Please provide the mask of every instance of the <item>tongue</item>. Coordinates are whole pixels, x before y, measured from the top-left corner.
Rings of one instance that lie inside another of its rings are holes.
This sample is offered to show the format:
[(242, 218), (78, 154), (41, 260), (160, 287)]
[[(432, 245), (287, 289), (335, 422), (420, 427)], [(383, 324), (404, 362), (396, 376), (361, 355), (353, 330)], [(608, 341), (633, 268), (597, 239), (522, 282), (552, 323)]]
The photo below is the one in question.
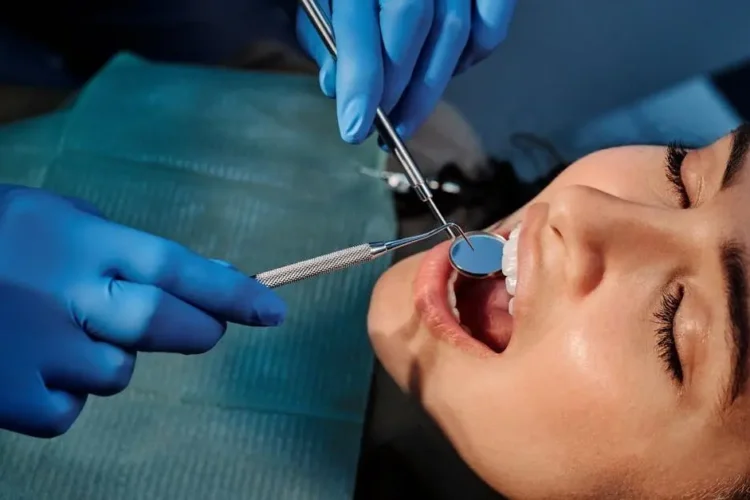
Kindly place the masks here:
[(512, 329), (513, 319), (508, 312), (508, 304), (511, 297), (508, 293), (503, 279), (497, 279), (477, 280), (459, 277), (455, 284), (456, 302), (462, 324), (470, 331), (473, 337), (482, 342), (496, 352), (502, 352), (507, 346), (510, 340)]

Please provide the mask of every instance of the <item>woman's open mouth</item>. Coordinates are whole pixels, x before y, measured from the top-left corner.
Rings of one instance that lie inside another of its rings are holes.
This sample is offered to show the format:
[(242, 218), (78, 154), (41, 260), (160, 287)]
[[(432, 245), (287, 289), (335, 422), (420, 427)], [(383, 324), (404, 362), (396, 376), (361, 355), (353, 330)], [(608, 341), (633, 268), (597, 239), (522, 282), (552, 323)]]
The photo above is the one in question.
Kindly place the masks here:
[[(450, 264), (448, 249), (450, 241), (437, 246), (426, 253), (415, 281), (416, 307), (429, 331), (441, 340), (446, 340), (459, 347), (486, 355), (504, 352), (510, 342), (513, 330), (513, 317), (508, 310), (513, 297), (508, 290), (514, 291), (515, 282), (511, 281), (506, 288), (506, 278), (501, 275), (481, 280), (469, 278), (459, 275)], [(517, 279), (514, 271), (511, 280)], [(515, 240), (511, 250), (515, 252)], [(502, 234), (507, 239), (510, 234)]]

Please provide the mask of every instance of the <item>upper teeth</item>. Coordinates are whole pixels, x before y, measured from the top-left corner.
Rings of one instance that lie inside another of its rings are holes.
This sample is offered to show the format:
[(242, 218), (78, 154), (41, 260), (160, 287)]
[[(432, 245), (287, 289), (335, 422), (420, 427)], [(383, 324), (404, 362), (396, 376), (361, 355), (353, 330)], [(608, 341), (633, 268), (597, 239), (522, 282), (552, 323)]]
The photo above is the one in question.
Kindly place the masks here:
[[(511, 296), (515, 295), (517, 283), (517, 255), (518, 239), (520, 232), (520, 225), (512, 230), (503, 249), (502, 266), (502, 273), (506, 276), (505, 285), (508, 292)], [(448, 282), (447, 290), (448, 294), (448, 302), (454, 316), (460, 321), (460, 315), (457, 306), (457, 300), (454, 286), (458, 276), (457, 272), (454, 270)], [(508, 310), (511, 315), (513, 314), (513, 307), (514, 297), (511, 297), (508, 306)]]
[(455, 289), (455, 284), (457, 280), (458, 274), (454, 270), (448, 282), (448, 302), (454, 317), (460, 321), (460, 316), (459, 312), (457, 308), (457, 299)]
[[(506, 289), (510, 295), (515, 296), (518, 279), (518, 268), (517, 263), (518, 241), (520, 233), (520, 224), (512, 230), (504, 247), (502, 261), (502, 271), (506, 278), (505, 283)], [(513, 314), (513, 305), (514, 299), (511, 298), (509, 306), (509, 312)]]

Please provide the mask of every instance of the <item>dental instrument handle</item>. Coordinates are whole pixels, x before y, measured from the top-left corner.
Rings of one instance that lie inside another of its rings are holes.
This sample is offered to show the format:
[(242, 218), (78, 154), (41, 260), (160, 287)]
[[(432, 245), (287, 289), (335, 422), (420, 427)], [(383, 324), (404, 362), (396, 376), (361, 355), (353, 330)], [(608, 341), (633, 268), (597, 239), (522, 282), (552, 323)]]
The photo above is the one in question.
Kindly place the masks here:
[[(412, 187), (416, 192), (421, 201), (426, 203), (433, 215), (442, 226), (446, 226), (446, 230), (451, 238), (456, 238), (453, 228), (446, 220), (434, 202), (432, 193), (411, 154), (382, 109), (377, 107), (375, 125), (379, 134), (386, 144), (394, 153), (404, 170)], [(315, 0), (300, 0), (303, 7), (312, 24), (318, 33), (327, 49), (333, 58), (337, 59), (337, 49), (332, 29), (324, 14), (320, 9)]]
[(448, 223), (425, 233), (390, 241), (366, 243), (333, 252), (257, 274), (253, 278), (262, 284), (270, 288), (275, 288), (317, 276), (345, 269), (357, 265), (369, 262), (398, 249), (429, 239), (448, 229), (453, 229), (463, 236), (463, 231), (455, 223)]
[(334, 252), (264, 272), (254, 276), (258, 282), (270, 288), (274, 288), (324, 274), (344, 269), (370, 261), (377, 257), (370, 244), (363, 244)]

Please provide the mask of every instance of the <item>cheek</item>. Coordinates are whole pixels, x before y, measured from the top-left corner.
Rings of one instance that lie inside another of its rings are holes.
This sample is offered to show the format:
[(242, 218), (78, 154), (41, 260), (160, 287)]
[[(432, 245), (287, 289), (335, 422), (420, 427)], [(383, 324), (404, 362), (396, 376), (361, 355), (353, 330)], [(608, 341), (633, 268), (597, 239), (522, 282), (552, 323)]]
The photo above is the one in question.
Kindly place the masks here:
[(550, 435), (559, 436), (566, 434), (575, 440), (603, 432), (608, 434), (612, 418), (620, 412), (626, 399), (619, 381), (624, 370), (621, 351), (617, 349), (615, 340), (608, 341), (608, 327), (590, 319), (583, 320), (584, 313), (579, 309), (575, 315), (558, 316), (559, 320), (555, 326), (549, 326), (542, 335), (513, 361), (518, 374), (514, 377), (519, 392), (525, 393), (525, 398), (532, 404), (522, 411), (524, 418), (540, 418)]
[(602, 348), (601, 343), (592, 340), (589, 333), (581, 330), (552, 331), (549, 338), (527, 347), (523, 352), (499, 359), (475, 372), (474, 379), (465, 381), (440, 414), (443, 427), (466, 461), (487, 481), (502, 491), (542, 498), (554, 498), (554, 492), (584, 490), (599, 481), (603, 474), (616, 466), (623, 436), (613, 431), (613, 422), (626, 411), (627, 403), (616, 383), (617, 377), (613, 370), (619, 369), (606, 361), (616, 356)]
[(378, 358), (392, 377), (402, 388), (406, 389), (411, 368), (417, 356), (417, 348), (414, 344), (418, 340), (419, 320), (414, 306), (413, 293), (413, 280), (421, 260), (421, 255), (416, 255), (398, 263), (387, 271), (378, 281), (373, 291), (368, 314), (368, 331), (372, 345)]
[(547, 303), (547, 313), (527, 325), (519, 325), (517, 352), (513, 352), (518, 371), (527, 375), (526, 380), (534, 386), (524, 389), (545, 396), (539, 399), (540, 404), (554, 405), (576, 414), (575, 421), (586, 427), (595, 415), (607, 418), (606, 431), (621, 428), (625, 433), (633, 430), (632, 424), (640, 418), (629, 411), (643, 401), (643, 387), (653, 386), (657, 376), (651, 359), (653, 346), (643, 329), (649, 326), (642, 318), (644, 305), (625, 298), (630, 295), (622, 291), (626, 283), (618, 283), (607, 283), (581, 301), (570, 301), (559, 297)]
[(642, 411), (643, 402), (634, 388), (646, 386), (644, 376), (632, 362), (632, 347), (622, 341), (633, 331), (622, 331), (611, 325), (629, 325), (594, 313), (594, 309), (577, 308), (576, 314), (559, 317), (557, 324), (543, 332), (517, 332), (536, 336), (507, 356), (481, 368), (472, 384), (465, 383), (450, 406), (459, 409), (464, 421), (463, 432), (457, 432), (459, 440), (472, 441), (464, 446), (468, 459), (499, 485), (516, 482), (531, 470), (543, 472), (532, 479), (539, 483), (548, 481), (550, 486), (568, 484), (583, 487), (613, 470), (620, 470), (628, 465), (647, 417)]

